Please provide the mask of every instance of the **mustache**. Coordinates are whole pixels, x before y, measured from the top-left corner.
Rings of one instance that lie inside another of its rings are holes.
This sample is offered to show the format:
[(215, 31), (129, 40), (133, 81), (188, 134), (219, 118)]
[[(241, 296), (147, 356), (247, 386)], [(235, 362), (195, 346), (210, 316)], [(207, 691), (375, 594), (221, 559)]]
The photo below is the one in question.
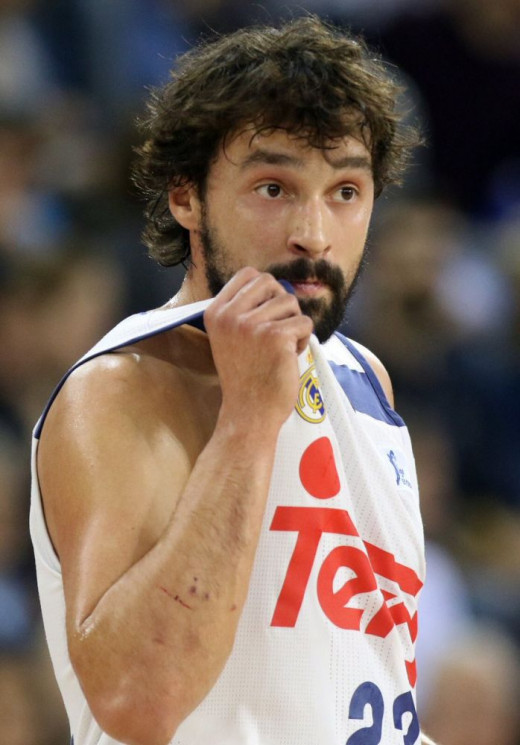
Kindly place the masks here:
[(284, 264), (280, 263), (269, 266), (266, 271), (270, 273), (277, 279), (282, 279), (292, 282), (299, 282), (309, 280), (315, 280), (329, 286), (333, 292), (340, 292), (344, 290), (345, 286), (345, 279), (343, 274), (339, 267), (323, 259), (315, 261), (303, 257)]

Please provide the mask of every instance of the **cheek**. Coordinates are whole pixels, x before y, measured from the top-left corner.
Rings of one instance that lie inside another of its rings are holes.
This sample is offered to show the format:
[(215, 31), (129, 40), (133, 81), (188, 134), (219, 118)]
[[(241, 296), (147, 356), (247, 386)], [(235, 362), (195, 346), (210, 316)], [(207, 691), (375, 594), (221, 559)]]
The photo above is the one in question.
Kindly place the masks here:
[(332, 222), (333, 228), (333, 240), (337, 241), (337, 245), (348, 245), (351, 249), (355, 248), (357, 244), (363, 243), (367, 236), (370, 222), (371, 211), (365, 208), (354, 211), (347, 215), (340, 215)]
[(347, 236), (349, 232), (353, 239), (359, 244), (359, 248), (362, 249), (367, 237), (372, 213), (372, 209), (367, 205), (358, 211), (352, 218), (346, 231)]
[(373, 210), (373, 200), (366, 200), (360, 206), (358, 211), (353, 217), (353, 221), (358, 225), (360, 230), (367, 231), (370, 220)]
[(260, 246), (267, 250), (271, 247), (279, 247), (280, 242), (285, 238), (286, 228), (289, 217), (289, 211), (287, 205), (273, 201), (272, 203), (266, 201), (255, 199), (252, 205), (253, 200), (245, 199), (236, 203), (233, 212), (233, 217), (230, 221), (231, 229), (236, 238), (247, 239), (250, 246)]

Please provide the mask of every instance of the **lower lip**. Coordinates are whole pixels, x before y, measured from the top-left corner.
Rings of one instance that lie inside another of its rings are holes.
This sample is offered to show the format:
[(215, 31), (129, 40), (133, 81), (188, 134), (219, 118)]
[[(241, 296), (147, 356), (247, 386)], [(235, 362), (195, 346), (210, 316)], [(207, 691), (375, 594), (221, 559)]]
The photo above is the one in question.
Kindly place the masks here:
[(291, 282), (292, 287), (293, 287), (296, 294), (301, 295), (313, 295), (317, 294), (326, 289), (324, 285), (320, 283), (298, 282)]

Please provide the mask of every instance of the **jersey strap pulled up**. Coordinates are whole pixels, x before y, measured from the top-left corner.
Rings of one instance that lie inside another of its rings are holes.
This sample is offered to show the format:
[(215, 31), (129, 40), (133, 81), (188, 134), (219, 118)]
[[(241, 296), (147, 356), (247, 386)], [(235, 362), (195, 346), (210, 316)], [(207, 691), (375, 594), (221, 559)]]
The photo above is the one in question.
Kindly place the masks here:
[[(424, 578), (424, 551), (415, 468), (407, 428), (390, 407), (373, 372), (352, 343), (337, 333), (321, 346), (315, 338), (299, 359), (300, 387), (295, 407), (280, 433), (269, 496), (247, 597), (230, 658), (213, 689), (178, 729), (170, 745), (405, 745), (417, 745), (421, 736), (415, 707), (417, 600)], [(101, 731), (92, 716), (68, 657), (65, 627), (65, 608), (61, 570), (46, 529), (36, 470), (37, 443), (52, 399), (35, 429), (33, 444), (33, 483), (31, 509), (31, 529), (45, 629), (57, 680), (67, 709), (75, 745), (114, 745), (115, 741)], [(194, 305), (136, 315), (119, 325), (77, 363), (199, 318), (208, 301)]]

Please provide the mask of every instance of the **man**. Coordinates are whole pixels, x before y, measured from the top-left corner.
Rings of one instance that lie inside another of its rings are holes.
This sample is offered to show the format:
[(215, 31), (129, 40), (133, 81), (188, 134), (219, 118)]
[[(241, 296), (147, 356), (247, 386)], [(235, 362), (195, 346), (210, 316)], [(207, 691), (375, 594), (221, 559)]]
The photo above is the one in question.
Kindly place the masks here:
[(180, 62), (176, 76), (152, 101), (136, 178), (148, 197), (146, 242), (162, 264), (188, 263), (182, 290), (163, 308), (127, 319), (95, 347), (62, 382), (35, 431), (32, 529), (46, 631), (75, 744), (196, 745), (203, 743), (281, 745), (417, 743), (421, 737), (415, 706), (416, 601), (423, 579), (423, 544), (413, 460), (404, 423), (391, 408), (392, 387), (381, 363), (335, 332), (361, 265), (374, 196), (399, 176), (411, 140), (394, 113), (396, 86), (362, 44), (310, 17), (277, 29), (246, 30), (195, 49)]

